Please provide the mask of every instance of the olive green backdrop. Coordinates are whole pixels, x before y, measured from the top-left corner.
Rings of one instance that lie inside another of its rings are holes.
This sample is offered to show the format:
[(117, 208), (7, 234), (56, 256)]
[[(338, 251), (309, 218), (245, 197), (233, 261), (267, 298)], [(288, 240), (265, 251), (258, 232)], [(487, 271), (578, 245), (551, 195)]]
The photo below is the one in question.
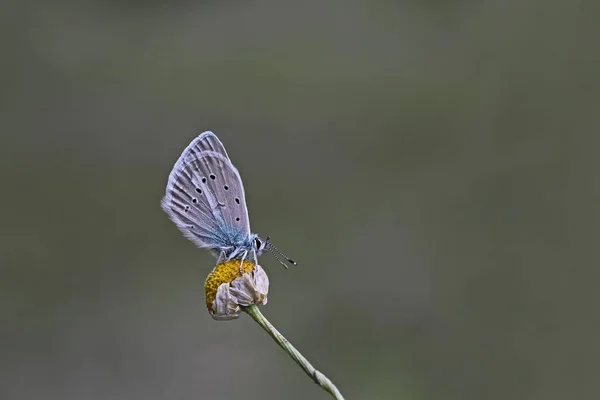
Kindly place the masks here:
[(287, 271), (268, 255), (261, 260), (272, 281), (265, 315), (351, 399), (596, 399), (600, 394), (598, 284), (600, 100), (599, 9), (596, 1), (273, 1), (4, 1), (0, 15), (0, 185), (0, 398), (5, 399), (103, 400), (108, 399), (329, 399), (247, 316), (231, 322), (213, 322), (204, 306), (203, 282), (215, 260), (183, 238), (159, 207), (170, 168), (190, 140), (207, 128), (219, 135), (244, 179), (253, 230), (267, 236), (300, 265)]

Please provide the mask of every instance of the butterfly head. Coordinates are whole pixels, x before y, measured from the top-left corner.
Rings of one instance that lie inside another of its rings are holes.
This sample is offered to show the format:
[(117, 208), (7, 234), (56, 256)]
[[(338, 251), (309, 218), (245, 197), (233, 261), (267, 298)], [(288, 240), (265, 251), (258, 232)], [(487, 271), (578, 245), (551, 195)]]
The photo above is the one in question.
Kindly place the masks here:
[(269, 248), (268, 247), (270, 243), (268, 240), (261, 239), (257, 234), (254, 238), (253, 243), (254, 248), (255, 246), (256, 255), (258, 256), (262, 255), (265, 250)]

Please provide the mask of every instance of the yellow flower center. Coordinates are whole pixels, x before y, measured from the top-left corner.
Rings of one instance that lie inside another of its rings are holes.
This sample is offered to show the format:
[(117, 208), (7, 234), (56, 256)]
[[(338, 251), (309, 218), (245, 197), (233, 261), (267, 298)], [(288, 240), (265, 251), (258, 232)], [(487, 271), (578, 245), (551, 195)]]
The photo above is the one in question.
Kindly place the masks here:
[(216, 298), (217, 290), (222, 284), (232, 282), (233, 280), (242, 276), (240, 272), (240, 264), (241, 266), (241, 270), (245, 273), (249, 273), (254, 270), (255, 264), (249, 261), (244, 261), (242, 265), (241, 260), (230, 260), (232, 261), (227, 261), (216, 266), (213, 271), (209, 274), (205, 282), (206, 307), (210, 310), (215, 299)]

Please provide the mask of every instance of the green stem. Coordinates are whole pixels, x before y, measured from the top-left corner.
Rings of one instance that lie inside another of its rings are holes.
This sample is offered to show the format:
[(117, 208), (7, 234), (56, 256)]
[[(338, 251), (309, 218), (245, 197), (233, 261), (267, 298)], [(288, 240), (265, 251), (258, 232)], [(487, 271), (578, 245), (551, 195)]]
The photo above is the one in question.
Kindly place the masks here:
[(280, 334), (274, 326), (265, 318), (256, 305), (252, 305), (243, 309), (244, 311), (254, 319), (275, 341), (275, 342), (287, 352), (305, 372), (316, 383), (331, 394), (336, 400), (344, 400), (342, 395), (334, 384), (322, 373), (314, 368), (308, 361), (284, 336)]

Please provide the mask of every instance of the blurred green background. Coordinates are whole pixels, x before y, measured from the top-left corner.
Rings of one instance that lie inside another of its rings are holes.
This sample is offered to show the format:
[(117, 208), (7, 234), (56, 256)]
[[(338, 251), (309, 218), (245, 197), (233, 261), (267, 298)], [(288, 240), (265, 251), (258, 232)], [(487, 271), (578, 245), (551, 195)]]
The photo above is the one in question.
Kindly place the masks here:
[(233, 322), (214, 322), (204, 307), (203, 283), (215, 260), (183, 238), (159, 207), (170, 168), (190, 141), (207, 128), (220, 136), (244, 179), (253, 230), (267, 236), (300, 265), (286, 272), (268, 255), (261, 260), (271, 279), (269, 302), (262, 312), (351, 399), (597, 399), (600, 395), (599, 298), (596, 287), (599, 280), (600, 183), (597, 178), (600, 117), (599, 8), (596, 1), (273, 1), (244, 2), (5, 0), (0, 17), (0, 179), (4, 196), (0, 210), (0, 399), (329, 399), (246, 315)]

